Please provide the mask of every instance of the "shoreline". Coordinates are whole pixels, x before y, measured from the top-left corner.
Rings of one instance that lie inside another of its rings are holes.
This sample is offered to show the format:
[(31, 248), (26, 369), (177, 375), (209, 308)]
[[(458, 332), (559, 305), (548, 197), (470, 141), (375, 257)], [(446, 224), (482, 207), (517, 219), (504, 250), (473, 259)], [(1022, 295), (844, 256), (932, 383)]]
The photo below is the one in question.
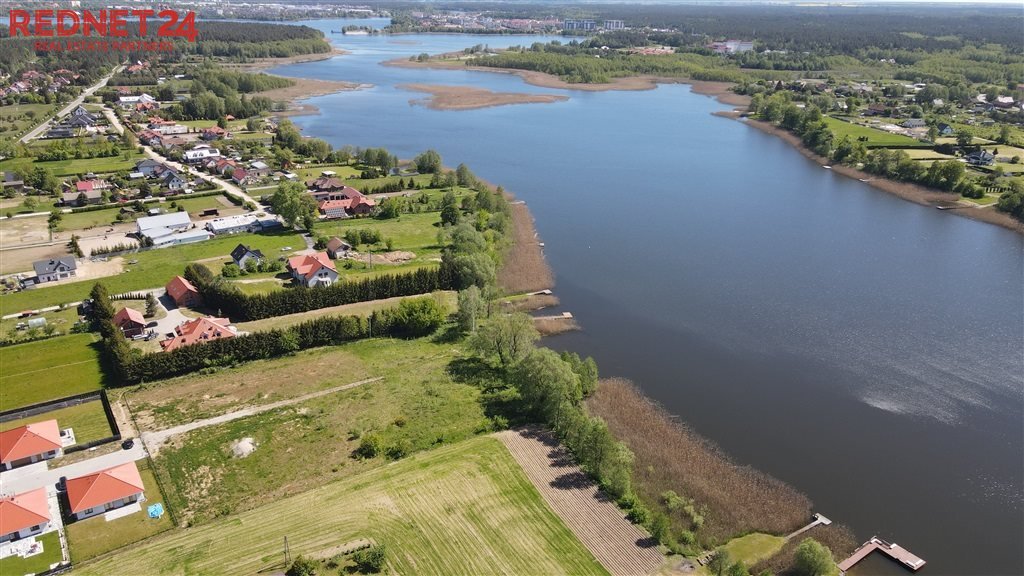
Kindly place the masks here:
[(435, 110), (449, 110), (453, 111), (477, 109), (500, 106), (533, 103), (554, 103), (568, 100), (569, 96), (542, 94), (536, 94), (509, 92), (494, 92), (490, 90), (465, 86), (454, 86), (411, 83), (396, 85), (396, 88), (428, 94), (426, 98), (409, 100), (410, 105), (420, 105)]
[(770, 124), (745, 118), (744, 114), (750, 102), (750, 97), (731, 92), (732, 82), (705, 81), (644, 75), (619, 78), (605, 84), (570, 84), (553, 75), (535, 71), (459, 65), (459, 61), (424, 62), (396, 59), (382, 62), (383, 65), (410, 68), (456, 69), (519, 75), (526, 83), (536, 86), (557, 89), (591, 91), (624, 90), (647, 90), (656, 88), (660, 84), (690, 84), (692, 92), (715, 98), (718, 102), (733, 107), (733, 110), (715, 112), (714, 115), (739, 121), (746, 125), (783, 139), (806, 157), (822, 166), (831, 166), (833, 172), (858, 180), (876, 189), (922, 206), (943, 207), (945, 212), (1001, 227), (1024, 235), (1024, 223), (990, 205), (983, 207), (961, 200), (959, 196), (925, 187), (916, 183), (900, 182), (880, 177), (849, 166), (836, 165), (805, 147), (798, 137), (787, 131)]
[(300, 102), (307, 99), (346, 91), (361, 90), (371, 85), (342, 81), (283, 76), (266, 71), (281, 66), (293, 64), (324, 61), (351, 53), (346, 50), (338, 48), (332, 44), (330, 52), (315, 54), (307, 54), (278, 58), (261, 58), (248, 63), (233, 64), (229, 63), (224, 66), (234, 70), (252, 73), (263, 73), (268, 75), (287, 79), (293, 82), (292, 86), (254, 93), (286, 104), (286, 110), (271, 114), (280, 117), (319, 114), (319, 108), (313, 105)]

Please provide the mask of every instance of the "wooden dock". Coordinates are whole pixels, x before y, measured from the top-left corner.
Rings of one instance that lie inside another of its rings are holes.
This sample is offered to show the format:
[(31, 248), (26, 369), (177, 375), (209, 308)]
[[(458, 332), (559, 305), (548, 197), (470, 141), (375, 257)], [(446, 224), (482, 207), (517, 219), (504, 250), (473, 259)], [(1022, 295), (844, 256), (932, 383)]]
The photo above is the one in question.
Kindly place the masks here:
[(876, 550), (890, 557), (913, 571), (920, 569), (926, 562), (901, 546), (894, 543), (889, 543), (876, 537), (872, 538), (856, 549), (852, 555), (838, 564), (840, 570), (843, 575), (855, 565)]

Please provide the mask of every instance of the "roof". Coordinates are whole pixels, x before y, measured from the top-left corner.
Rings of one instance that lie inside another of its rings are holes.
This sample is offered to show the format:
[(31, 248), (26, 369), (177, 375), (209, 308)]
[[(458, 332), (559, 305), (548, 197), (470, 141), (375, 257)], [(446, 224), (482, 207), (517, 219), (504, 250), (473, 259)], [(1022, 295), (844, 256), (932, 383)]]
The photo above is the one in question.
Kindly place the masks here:
[(134, 309), (126, 307), (118, 311), (113, 317), (113, 322), (117, 327), (122, 327), (127, 323), (131, 323), (145, 325), (147, 323), (142, 313)]
[(336, 251), (342, 248), (351, 249), (351, 245), (340, 238), (336, 236), (330, 239), (325, 247), (330, 251)]
[(341, 179), (332, 177), (321, 177), (307, 183), (309, 187), (320, 191), (337, 190), (346, 188), (345, 184), (343, 183)]
[(0, 535), (9, 534), (50, 521), (51, 517), (49, 509), (47, 493), (45, 488), (39, 488), (9, 497), (0, 498)]
[(162, 235), (158, 237), (152, 237), (155, 247), (161, 247), (167, 245), (186, 243), (194, 241), (203, 241), (211, 238), (214, 235), (205, 229), (194, 228), (189, 230), (176, 232), (170, 230), (170, 233)]
[(245, 179), (247, 175), (246, 171), (242, 168), (237, 168), (232, 172), (231, 177), (232, 179), (239, 182)]
[(207, 221), (205, 228), (211, 231), (216, 232), (226, 230), (230, 230), (235, 228), (252, 226), (256, 224), (257, 219), (252, 213), (242, 214), (222, 217)]
[(337, 271), (334, 264), (325, 252), (315, 252), (315, 254), (295, 256), (288, 259), (288, 268), (294, 271), (308, 280), (323, 268), (327, 268), (337, 273)]
[(22, 426), (0, 433), (0, 462), (7, 463), (62, 448), (57, 421), (52, 419)]
[(136, 463), (133, 461), (84, 476), (67, 480), (66, 490), (72, 514), (85, 510), (137, 494), (145, 490)]
[(137, 223), (139, 231), (144, 232), (149, 229), (187, 225), (192, 224), (187, 212), (172, 212), (170, 213), (157, 216), (138, 218)]
[(171, 298), (177, 301), (179, 297), (183, 296), (187, 293), (193, 293), (198, 294), (198, 290), (188, 280), (181, 276), (175, 276), (166, 286), (167, 294), (171, 296)]
[(233, 260), (237, 261), (244, 257), (247, 254), (251, 254), (263, 260), (264, 256), (260, 250), (254, 250), (240, 243), (235, 249), (233, 249), (230, 255)]
[(72, 270), (77, 270), (77, 264), (74, 258), (70, 256), (66, 256), (53, 259), (37, 261), (33, 263), (33, 267), (37, 275), (51, 274), (57, 269), (58, 265), (62, 264)]
[(84, 180), (76, 182), (76, 189), (80, 192), (88, 192), (97, 189), (106, 188), (110, 185), (104, 180)]
[(235, 330), (229, 326), (231, 321), (227, 318), (201, 317), (186, 322), (175, 328), (176, 336), (160, 342), (162, 349), (168, 352), (186, 346), (212, 340), (235, 337)]

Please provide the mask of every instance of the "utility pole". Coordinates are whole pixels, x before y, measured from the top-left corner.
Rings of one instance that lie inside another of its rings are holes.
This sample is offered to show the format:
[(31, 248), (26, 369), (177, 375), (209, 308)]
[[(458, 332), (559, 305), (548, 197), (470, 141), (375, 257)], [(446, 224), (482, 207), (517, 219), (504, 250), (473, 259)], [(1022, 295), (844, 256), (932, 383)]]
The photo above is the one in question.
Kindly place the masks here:
[(284, 536), (284, 545), (283, 550), (285, 567), (287, 568), (291, 563), (290, 552), (289, 547), (288, 540), (287, 536)]

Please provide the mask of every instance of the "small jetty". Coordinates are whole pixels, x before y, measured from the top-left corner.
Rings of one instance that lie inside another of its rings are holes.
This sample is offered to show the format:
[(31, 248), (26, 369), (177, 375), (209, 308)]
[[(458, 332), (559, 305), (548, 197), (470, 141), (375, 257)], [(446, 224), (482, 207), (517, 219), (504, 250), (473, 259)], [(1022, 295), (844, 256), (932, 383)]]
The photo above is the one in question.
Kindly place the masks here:
[(815, 513), (812, 517), (812, 521), (808, 524), (801, 528), (786, 536), (786, 540), (789, 540), (805, 532), (818, 525), (829, 525), (833, 522), (828, 518), (819, 513)]
[(887, 542), (874, 536), (857, 549), (852, 555), (838, 564), (841, 574), (844, 574), (863, 559), (876, 550), (888, 556), (913, 571), (919, 570), (926, 562), (898, 544)]
[(574, 318), (571, 312), (562, 312), (561, 314), (544, 316), (535, 316), (534, 319), (537, 320), (570, 320)]

